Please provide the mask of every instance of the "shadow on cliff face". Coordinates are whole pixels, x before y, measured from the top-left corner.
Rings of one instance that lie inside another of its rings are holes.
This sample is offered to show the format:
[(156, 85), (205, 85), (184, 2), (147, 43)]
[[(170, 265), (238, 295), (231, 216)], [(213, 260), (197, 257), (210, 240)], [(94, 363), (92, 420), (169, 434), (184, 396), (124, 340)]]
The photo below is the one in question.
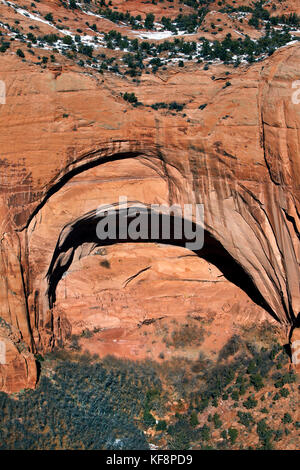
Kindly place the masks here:
[(202, 250), (195, 253), (208, 262), (216, 266), (223, 274), (226, 279), (234, 284), (244, 291), (254, 303), (265, 309), (272, 317), (278, 320), (277, 316), (269, 306), (262, 296), (252, 280), (242, 267), (228, 252), (219, 241), (214, 238), (209, 232), (205, 231), (204, 238), (205, 240), (204, 245)]
[[(164, 238), (161, 228), (156, 238), (151, 237), (151, 220), (152, 210), (147, 208), (148, 226), (148, 235), (133, 240), (128, 237), (120, 236), (120, 225), (124, 229), (124, 220), (129, 225), (139, 211), (138, 205), (135, 215), (128, 215), (128, 209), (117, 208), (113, 210), (111, 223), (115, 224), (114, 237), (100, 240), (97, 235), (97, 225), (101, 218), (95, 209), (64, 227), (59, 236), (47, 274), (48, 288), (47, 294), (50, 308), (54, 306), (56, 299), (56, 289), (59, 282), (72, 264), (76, 250), (83, 245), (91, 247), (86, 251), (88, 255), (96, 246), (106, 246), (121, 243), (158, 243), (185, 247), (191, 241), (184, 238), (179, 239), (175, 235), (175, 228), (186, 222), (183, 218), (179, 218), (172, 215), (160, 214), (161, 220), (160, 227), (170, 226), (170, 237)], [(214, 265), (221, 271), (226, 279), (240, 288), (250, 297), (253, 302), (263, 308), (277, 320), (276, 315), (265, 301), (249, 276), (216, 239), (208, 231), (202, 232), (204, 239), (203, 247), (198, 250), (191, 250), (201, 258)], [(194, 223), (188, 222), (190, 226), (190, 232), (195, 233), (202, 229)], [(183, 229), (181, 233), (186, 233)]]

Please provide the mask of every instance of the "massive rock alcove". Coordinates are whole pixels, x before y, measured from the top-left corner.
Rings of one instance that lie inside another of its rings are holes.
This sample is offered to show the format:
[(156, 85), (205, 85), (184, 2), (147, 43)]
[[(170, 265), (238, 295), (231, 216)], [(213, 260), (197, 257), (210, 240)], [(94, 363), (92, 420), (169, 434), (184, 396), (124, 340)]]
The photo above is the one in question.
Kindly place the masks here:
[[(183, 238), (166, 240), (161, 237), (151, 240), (151, 235), (137, 240), (117, 239), (99, 240), (95, 229), (100, 218), (98, 210), (114, 209), (112, 222), (120, 220), (116, 216), (124, 211), (119, 203), (106, 205), (110, 201), (122, 196), (128, 198), (127, 205), (130, 209), (139, 208), (139, 204), (128, 201), (137, 197), (150, 210), (152, 204), (167, 208), (166, 204), (170, 201), (170, 185), (162, 170), (162, 165), (158, 158), (154, 167), (148, 167), (148, 160), (143, 157), (126, 157), (94, 166), (73, 177), (45, 203), (38, 216), (34, 216), (28, 228), (29, 265), (32, 272), (37, 269), (33, 286), (33, 295), (29, 297), (30, 309), (37, 319), (38, 331), (43, 331), (41, 347), (63, 342), (71, 332), (81, 333), (87, 327), (91, 328), (116, 324), (115, 308), (124, 316), (124, 311), (132, 317), (132, 325), (136, 326), (147, 317), (152, 318), (159, 318), (164, 314), (158, 302), (162, 292), (168, 292), (168, 301), (166, 307), (169, 317), (178, 315), (178, 297), (184, 297), (186, 288), (182, 288), (182, 284), (191, 282), (201, 284), (201, 280), (193, 275), (182, 280), (171, 279), (169, 287), (167, 279), (160, 279), (170, 273), (170, 263), (167, 253), (172, 252), (172, 271), (181, 271), (184, 260), (184, 271), (189, 271), (190, 257), (194, 255), (203, 261), (198, 267), (205, 273), (202, 285), (198, 295), (207, 295), (208, 285), (203, 292), (203, 285), (208, 283), (211, 291), (210, 296), (216, 295), (216, 284), (220, 281), (228, 286), (231, 282), (237, 286), (236, 295), (242, 295), (241, 290), (247, 293), (241, 303), (241, 310), (246, 310), (249, 317), (249, 296), (256, 304), (269, 309), (251, 279), (219, 242), (206, 231), (204, 245), (202, 249), (193, 253), (187, 249), (174, 247), (184, 247), (187, 241)], [(151, 281), (147, 291), (152, 288), (152, 308), (140, 308), (136, 309), (136, 305), (144, 302), (143, 292), (133, 286), (146, 272), (161, 283), (159, 291), (155, 300), (155, 286)], [(92, 291), (85, 295), (87, 288), (84, 270), (77, 267), (78, 280), (69, 281), (73, 265), (85, 263), (88, 255), (95, 261), (89, 261), (93, 286)], [(120, 255), (119, 263), (124, 261), (129, 252), (130, 267), (114, 270), (107, 256), (103, 256), (108, 246), (116, 244), (115, 253)], [(205, 297), (198, 304), (181, 307), (181, 316), (201, 310), (207, 301)], [(159, 248), (160, 256), (166, 256), (159, 273), (154, 274), (152, 255), (157, 258)], [(102, 297), (108, 296), (108, 289), (115, 300), (115, 306), (106, 309), (102, 308)], [(57, 302), (56, 291), (62, 278), (68, 293)], [(136, 301), (128, 303), (128, 298), (132, 298), (132, 293), (119, 292), (131, 281)], [(113, 287), (116, 279), (119, 275), (124, 276), (121, 286)], [(262, 310), (250, 303), (255, 317), (260, 312), (263, 320)], [(102, 264), (95, 260), (94, 253), (102, 255)], [(66, 312), (75, 311), (76, 325), (72, 324), (72, 315)], [(173, 264), (176, 259), (181, 260), (181, 268)], [(164, 214), (165, 221), (169, 226), (168, 219), (172, 219), (168, 214)], [(151, 211), (148, 229), (151, 231)], [(161, 243), (169, 245), (163, 251)], [(223, 301), (220, 308), (226, 303), (223, 290)], [(92, 310), (93, 318), (91, 323), (89, 310)], [(82, 213), (88, 209), (96, 206), (98, 208)], [(171, 285), (174, 290), (170, 296)], [(129, 224), (134, 217), (129, 217)], [(106, 274), (110, 273), (108, 282)], [(37, 337), (36, 344), (40, 344)], [(171, 225), (171, 234), (174, 221)], [(126, 248), (119, 246), (125, 244)], [(209, 271), (214, 270), (214, 275)]]
[[(116, 304), (134, 312), (134, 305), (126, 301), (131, 296), (146, 295), (131, 282), (125, 287), (126, 294), (114, 305), (100, 299), (114, 296), (109, 287), (114, 285), (114, 294), (119, 295), (126, 279), (148, 266), (153, 267), (143, 272), (144, 285), (139, 286), (149, 292), (156, 281), (159, 294), (172, 291), (164, 276), (172, 271), (184, 293), (191, 278), (194, 286), (207, 284), (205, 296), (198, 292), (198, 300), (178, 303), (186, 314), (208, 309), (214, 298), (214, 309), (229, 316), (243, 312), (257, 321), (267, 315), (277, 321), (288, 339), (295, 328), (300, 307), (299, 280), (299, 144), (300, 110), (291, 98), (291, 83), (297, 79), (300, 57), (298, 45), (280, 50), (263, 63), (232, 72), (231, 87), (222, 87), (227, 78), (220, 67), (208, 72), (196, 70), (171, 74), (165, 82), (156, 77), (146, 77), (138, 87), (140, 102), (152, 104), (154, 90), (167, 100), (172, 93), (181, 94), (190, 105), (186, 109), (187, 118), (142, 107), (134, 108), (122, 100), (116, 90), (124, 91), (125, 82), (114, 77), (108, 84), (72, 70), (33, 72), (27, 64), (17, 65), (12, 57), (5, 57), (3, 72), (7, 81), (7, 102), (0, 113), (2, 155), (1, 222), (1, 313), (1, 340), (6, 344), (6, 360), (1, 366), (1, 388), (10, 392), (36, 384), (36, 368), (33, 352), (49, 350), (65, 334), (60, 319), (66, 318), (65, 325), (80, 329), (79, 310), (86, 311), (84, 306), (97, 307), (83, 295), (76, 307), (76, 296), (82, 289), (83, 267), (90, 280), (92, 271), (107, 290), (96, 293), (102, 312), (119, 309)], [(103, 204), (114, 204), (120, 195), (148, 204), (164, 204), (168, 205), (203, 204), (205, 212), (206, 253), (200, 258), (180, 247), (141, 243), (138, 247), (126, 243), (107, 247), (107, 253), (99, 263), (96, 253), (104, 247), (87, 246), (85, 239), (77, 248), (70, 271), (56, 287), (56, 303), (49, 306), (48, 288), (49, 270), (57, 242), (64, 227)], [(151, 298), (146, 315), (139, 306), (130, 321), (136, 324), (158, 313), (157, 300)], [(137, 263), (131, 271), (128, 265), (118, 270), (116, 262), (120, 253)], [(114, 323), (122, 328), (122, 308)], [(77, 324), (72, 326), (71, 309), (77, 312)], [(71, 117), (64, 121), (60, 116), (62, 108)], [(71, 295), (63, 299), (63, 283)], [(211, 80), (211, 73), (219, 74), (219, 80)], [(204, 110), (198, 108), (202, 103), (208, 103)], [(113, 277), (119, 274), (119, 280), (114, 284)]]

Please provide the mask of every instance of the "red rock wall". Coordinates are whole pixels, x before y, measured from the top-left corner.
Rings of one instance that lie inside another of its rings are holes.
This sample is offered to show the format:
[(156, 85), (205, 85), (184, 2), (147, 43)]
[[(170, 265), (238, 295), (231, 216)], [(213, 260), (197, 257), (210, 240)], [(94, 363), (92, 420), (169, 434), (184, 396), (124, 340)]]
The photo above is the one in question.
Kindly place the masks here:
[[(0, 327), (0, 334), (7, 345), (8, 365), (1, 365), (2, 389), (10, 391), (34, 385), (36, 380), (33, 352), (50, 348), (55, 342), (53, 315), (47, 305), (45, 276), (59, 235), (64, 225), (99, 204), (108, 201), (125, 190), (142, 202), (203, 203), (205, 208), (205, 227), (250, 277), (288, 335), (299, 311), (299, 180), (300, 106), (292, 102), (292, 81), (299, 79), (300, 47), (296, 44), (280, 50), (267, 60), (248, 68), (235, 69), (230, 76), (231, 87), (224, 88), (227, 77), (222, 66), (211, 67), (209, 71), (198, 71), (196, 65), (188, 72), (171, 72), (163, 80), (158, 76), (144, 76), (136, 89), (127, 81), (110, 76), (109, 80), (96, 78), (70, 69), (36, 70), (10, 56), (3, 56), (2, 76), (7, 85), (7, 103), (0, 108), (1, 220), (0, 300), (1, 316), (16, 334), (9, 336), (6, 327)], [(120, 97), (121, 92), (134, 90), (143, 105), (180, 98), (186, 102), (186, 118), (158, 112), (146, 107), (133, 108)], [(128, 168), (124, 163), (106, 168), (108, 182), (101, 181), (101, 162), (130, 157)], [(25, 346), (21, 353), (17, 347), (19, 339)], [(133, 173), (139, 182), (130, 183)], [(108, 187), (105, 198), (100, 188)], [(203, 111), (198, 108), (203, 103), (208, 104)], [(213, 73), (219, 80), (210, 80)], [(131, 162), (136, 158), (140, 165)]]

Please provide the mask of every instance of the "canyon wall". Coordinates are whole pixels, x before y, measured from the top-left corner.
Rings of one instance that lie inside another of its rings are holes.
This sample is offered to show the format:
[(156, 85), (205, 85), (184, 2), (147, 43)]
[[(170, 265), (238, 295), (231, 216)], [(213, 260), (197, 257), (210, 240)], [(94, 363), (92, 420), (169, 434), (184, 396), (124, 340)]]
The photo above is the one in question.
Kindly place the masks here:
[[(37, 374), (34, 353), (47, 351), (70, 334), (86, 327), (111, 328), (133, 327), (150, 318), (215, 309), (220, 317), (234, 315), (242, 322), (251, 315), (256, 322), (268, 317), (280, 324), (287, 339), (291, 341), (299, 310), (299, 183), (300, 107), (292, 83), (300, 79), (300, 45), (289, 45), (262, 62), (230, 70), (230, 77), (222, 65), (211, 66), (207, 71), (197, 69), (196, 64), (183, 71), (173, 70), (142, 76), (139, 85), (112, 75), (104, 76), (84, 73), (75, 67), (53, 66), (39, 70), (8, 55), (1, 57), (1, 79), (5, 81), (7, 91), (6, 104), (0, 105), (0, 163), (1, 169), (0, 220), (1, 242), (0, 273), (0, 335), (6, 357), (0, 366), (0, 389), (9, 392), (36, 386)], [(117, 203), (120, 196), (148, 204), (203, 204), (205, 213), (204, 225), (208, 249), (194, 256), (189, 250), (154, 246), (115, 246), (104, 251), (92, 244), (80, 244), (74, 253), (73, 264), (57, 286), (56, 302), (53, 308), (49, 304), (47, 275), (56, 247), (64, 228), (100, 205)], [(149, 104), (182, 100), (186, 104), (184, 114), (152, 110)], [(189, 289), (183, 280), (205, 287), (193, 300), (182, 301)], [(142, 105), (134, 107), (125, 101), (120, 94), (134, 91)], [(140, 286), (140, 273), (146, 282)], [(176, 295), (180, 292), (183, 297), (177, 302)]]

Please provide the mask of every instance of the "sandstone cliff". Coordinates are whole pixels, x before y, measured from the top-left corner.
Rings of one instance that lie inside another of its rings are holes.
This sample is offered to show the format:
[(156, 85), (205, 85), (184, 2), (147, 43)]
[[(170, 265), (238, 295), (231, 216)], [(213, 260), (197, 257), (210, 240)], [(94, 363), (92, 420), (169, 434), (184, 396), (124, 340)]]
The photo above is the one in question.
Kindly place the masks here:
[[(250, 316), (257, 321), (274, 318), (281, 326), (288, 341), (296, 324), (300, 308), (299, 283), (299, 187), (300, 104), (294, 104), (292, 83), (299, 79), (300, 48), (297, 43), (276, 51), (271, 57), (253, 65), (230, 68), (217, 64), (205, 70), (192, 63), (183, 70), (173, 68), (154, 75), (142, 75), (138, 83), (110, 74), (96, 75), (66, 63), (41, 68), (19, 60), (13, 53), (1, 56), (1, 78), (6, 84), (6, 104), (0, 105), (1, 190), (0, 195), (1, 235), (0, 282), (0, 336), (6, 347), (6, 361), (1, 366), (1, 390), (12, 391), (35, 386), (37, 375), (33, 353), (44, 352), (68, 336), (85, 328), (134, 328), (145, 319), (191, 313), (209, 308), (222, 318), (222, 312), (239, 312), (243, 321)], [(83, 239), (73, 254), (73, 265), (58, 285), (54, 308), (49, 303), (49, 270), (63, 228), (101, 205), (117, 202), (120, 195), (148, 204), (204, 204), (206, 240), (203, 253), (191, 259), (189, 252), (164, 247), (158, 254), (156, 246), (110, 248), (99, 261), (94, 243)], [(185, 103), (184, 113), (151, 109), (150, 104), (174, 100)], [(141, 104), (135, 108), (121, 97), (123, 92), (134, 92)], [(186, 282), (194, 282), (195, 298), (183, 301), (190, 288)], [(177, 304), (174, 293), (182, 295)], [(145, 282), (140, 286), (140, 272)], [(126, 283), (137, 276), (130, 286)], [(169, 296), (170, 302), (160, 300)]]

